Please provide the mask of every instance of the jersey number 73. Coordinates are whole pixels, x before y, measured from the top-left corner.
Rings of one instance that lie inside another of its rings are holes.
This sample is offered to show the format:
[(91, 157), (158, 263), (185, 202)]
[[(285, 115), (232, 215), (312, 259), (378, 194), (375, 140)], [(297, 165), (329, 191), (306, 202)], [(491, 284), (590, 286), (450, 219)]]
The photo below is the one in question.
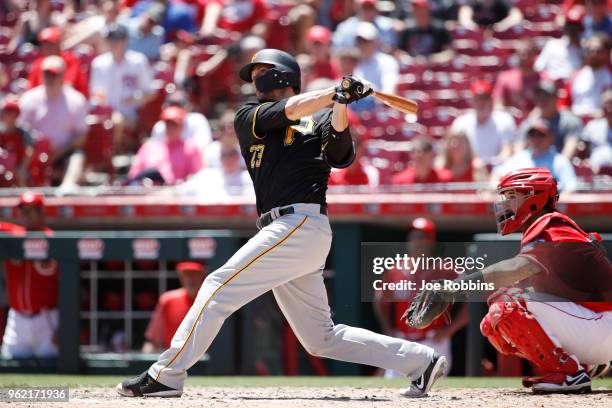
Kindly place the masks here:
[(250, 167), (253, 168), (260, 167), (263, 156), (265, 145), (261, 144), (255, 144), (257, 145), (252, 145), (249, 150), (251, 154)]

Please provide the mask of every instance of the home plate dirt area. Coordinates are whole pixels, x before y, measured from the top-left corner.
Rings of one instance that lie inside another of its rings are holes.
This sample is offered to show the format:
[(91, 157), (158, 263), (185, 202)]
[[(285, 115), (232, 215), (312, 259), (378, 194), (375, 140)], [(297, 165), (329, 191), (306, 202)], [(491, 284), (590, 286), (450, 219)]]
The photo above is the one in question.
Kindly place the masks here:
[[(136, 407), (156, 408), (203, 407), (238, 407), (242, 408), (261, 407), (297, 407), (314, 408), (337, 407), (423, 407), (447, 408), (462, 407), (490, 407), (494, 408), (555, 407), (612, 407), (612, 378), (594, 381), (592, 394), (568, 395), (534, 395), (529, 391), (520, 387), (520, 380), (516, 378), (456, 378), (442, 379), (438, 387), (434, 388), (428, 397), (417, 399), (410, 399), (400, 396), (398, 391), (407, 382), (369, 377), (199, 377), (189, 378), (182, 397), (169, 399), (120, 397), (114, 390), (114, 385), (121, 378), (98, 376), (94, 377), (82, 376), (83, 385), (77, 384), (78, 377), (71, 376), (62, 384), (62, 376), (47, 376), (49, 386), (70, 386), (70, 402), (20, 402), (0, 403), (0, 406), (39, 408), (43, 406), (80, 408), (93, 407), (129, 408)], [(45, 378), (28, 377), (19, 381), (20, 385), (40, 386), (45, 385)], [(3, 387), (12, 386), (7, 377), (0, 378)]]

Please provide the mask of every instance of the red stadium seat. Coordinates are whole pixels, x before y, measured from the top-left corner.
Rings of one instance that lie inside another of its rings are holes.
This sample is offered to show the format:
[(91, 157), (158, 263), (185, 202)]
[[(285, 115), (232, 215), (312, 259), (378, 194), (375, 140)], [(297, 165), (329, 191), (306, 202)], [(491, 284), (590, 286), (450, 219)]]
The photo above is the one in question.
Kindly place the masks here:
[(557, 15), (561, 12), (560, 7), (556, 5), (546, 4), (537, 4), (524, 10), (524, 15), (525, 19), (531, 22), (554, 22)]
[(612, 166), (601, 166), (597, 174), (599, 175), (612, 176)]
[(584, 180), (585, 181), (591, 181), (593, 176), (593, 172), (590, 166), (586, 165), (587, 164), (572, 162), (576, 176)]
[(87, 139), (84, 148), (86, 159), (86, 168), (96, 171), (103, 171), (112, 176), (114, 172), (112, 164), (113, 140), (113, 133), (112, 108), (108, 106), (94, 106), (90, 112), (87, 119), (89, 127)]
[(484, 30), (469, 30), (461, 26), (456, 26), (451, 32), (452, 38), (457, 39), (466, 39), (475, 41), (480, 42), (484, 39)]
[(516, 40), (526, 38), (531, 38), (538, 35), (537, 31), (535, 32), (530, 29), (526, 27), (521, 25), (517, 25), (508, 30), (501, 32), (494, 32), (493, 35), (494, 38), (502, 40)]
[(47, 138), (43, 137), (34, 142), (33, 147), (33, 152), (31, 160), (28, 166), (28, 171), (30, 175), (30, 186), (51, 186), (52, 168), (50, 164), (50, 160), (51, 146), (50, 142)]

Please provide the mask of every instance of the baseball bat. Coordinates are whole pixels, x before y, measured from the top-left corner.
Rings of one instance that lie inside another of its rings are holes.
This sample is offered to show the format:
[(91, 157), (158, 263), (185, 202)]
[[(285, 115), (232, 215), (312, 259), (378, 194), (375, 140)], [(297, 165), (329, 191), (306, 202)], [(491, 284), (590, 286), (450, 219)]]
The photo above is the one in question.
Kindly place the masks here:
[(405, 113), (410, 114), (416, 114), (418, 111), (418, 105), (415, 101), (396, 95), (381, 92), (377, 91), (373, 91), (372, 95), (382, 101), (386, 105), (392, 108)]

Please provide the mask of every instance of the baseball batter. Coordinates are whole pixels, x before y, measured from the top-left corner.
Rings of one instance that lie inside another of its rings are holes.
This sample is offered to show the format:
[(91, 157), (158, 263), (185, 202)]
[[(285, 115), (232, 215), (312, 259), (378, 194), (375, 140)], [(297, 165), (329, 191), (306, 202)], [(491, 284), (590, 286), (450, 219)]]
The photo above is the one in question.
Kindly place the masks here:
[[(524, 378), (523, 385), (538, 393), (590, 392), (591, 378), (606, 375), (612, 358), (612, 264), (599, 243), (601, 239), (596, 233), (587, 234), (570, 218), (557, 210), (558, 191), (556, 182), (549, 170), (542, 168), (528, 168), (514, 171), (501, 178), (497, 190), (500, 198), (496, 205), (496, 216), (499, 232), (504, 235), (517, 231), (522, 232), (520, 252), (514, 257), (489, 266), (478, 272), (456, 279), (465, 283), (491, 282), (500, 290), (489, 299), (490, 308), (480, 325), (482, 333), (500, 353), (527, 359), (544, 374), (538, 377)], [(425, 327), (444, 311), (448, 305), (465, 295), (465, 291), (432, 289), (419, 293), (406, 313), (408, 323), (414, 327)]]
[(278, 50), (266, 49), (256, 53), (251, 62), (241, 69), (240, 78), (255, 85), (257, 101), (247, 103), (236, 113), (235, 126), (242, 152), (255, 188), (259, 232), (220, 268), (207, 277), (187, 315), (174, 335), (170, 346), (146, 372), (117, 386), (118, 393), (124, 396), (181, 396), (188, 370), (207, 350), (226, 318), (245, 304), (272, 289), (280, 308), (305, 349), (313, 355), (396, 370), (413, 380), (403, 395), (415, 397), (424, 396), (444, 370), (447, 360), (427, 346), (332, 322), (322, 271), (331, 244), (332, 236), (326, 208), (326, 190), (331, 167), (346, 167), (354, 160), (354, 150), (348, 126), (347, 105), (369, 95), (372, 90), (357, 77), (345, 77), (337, 87), (300, 94), (300, 68), (293, 56)]

